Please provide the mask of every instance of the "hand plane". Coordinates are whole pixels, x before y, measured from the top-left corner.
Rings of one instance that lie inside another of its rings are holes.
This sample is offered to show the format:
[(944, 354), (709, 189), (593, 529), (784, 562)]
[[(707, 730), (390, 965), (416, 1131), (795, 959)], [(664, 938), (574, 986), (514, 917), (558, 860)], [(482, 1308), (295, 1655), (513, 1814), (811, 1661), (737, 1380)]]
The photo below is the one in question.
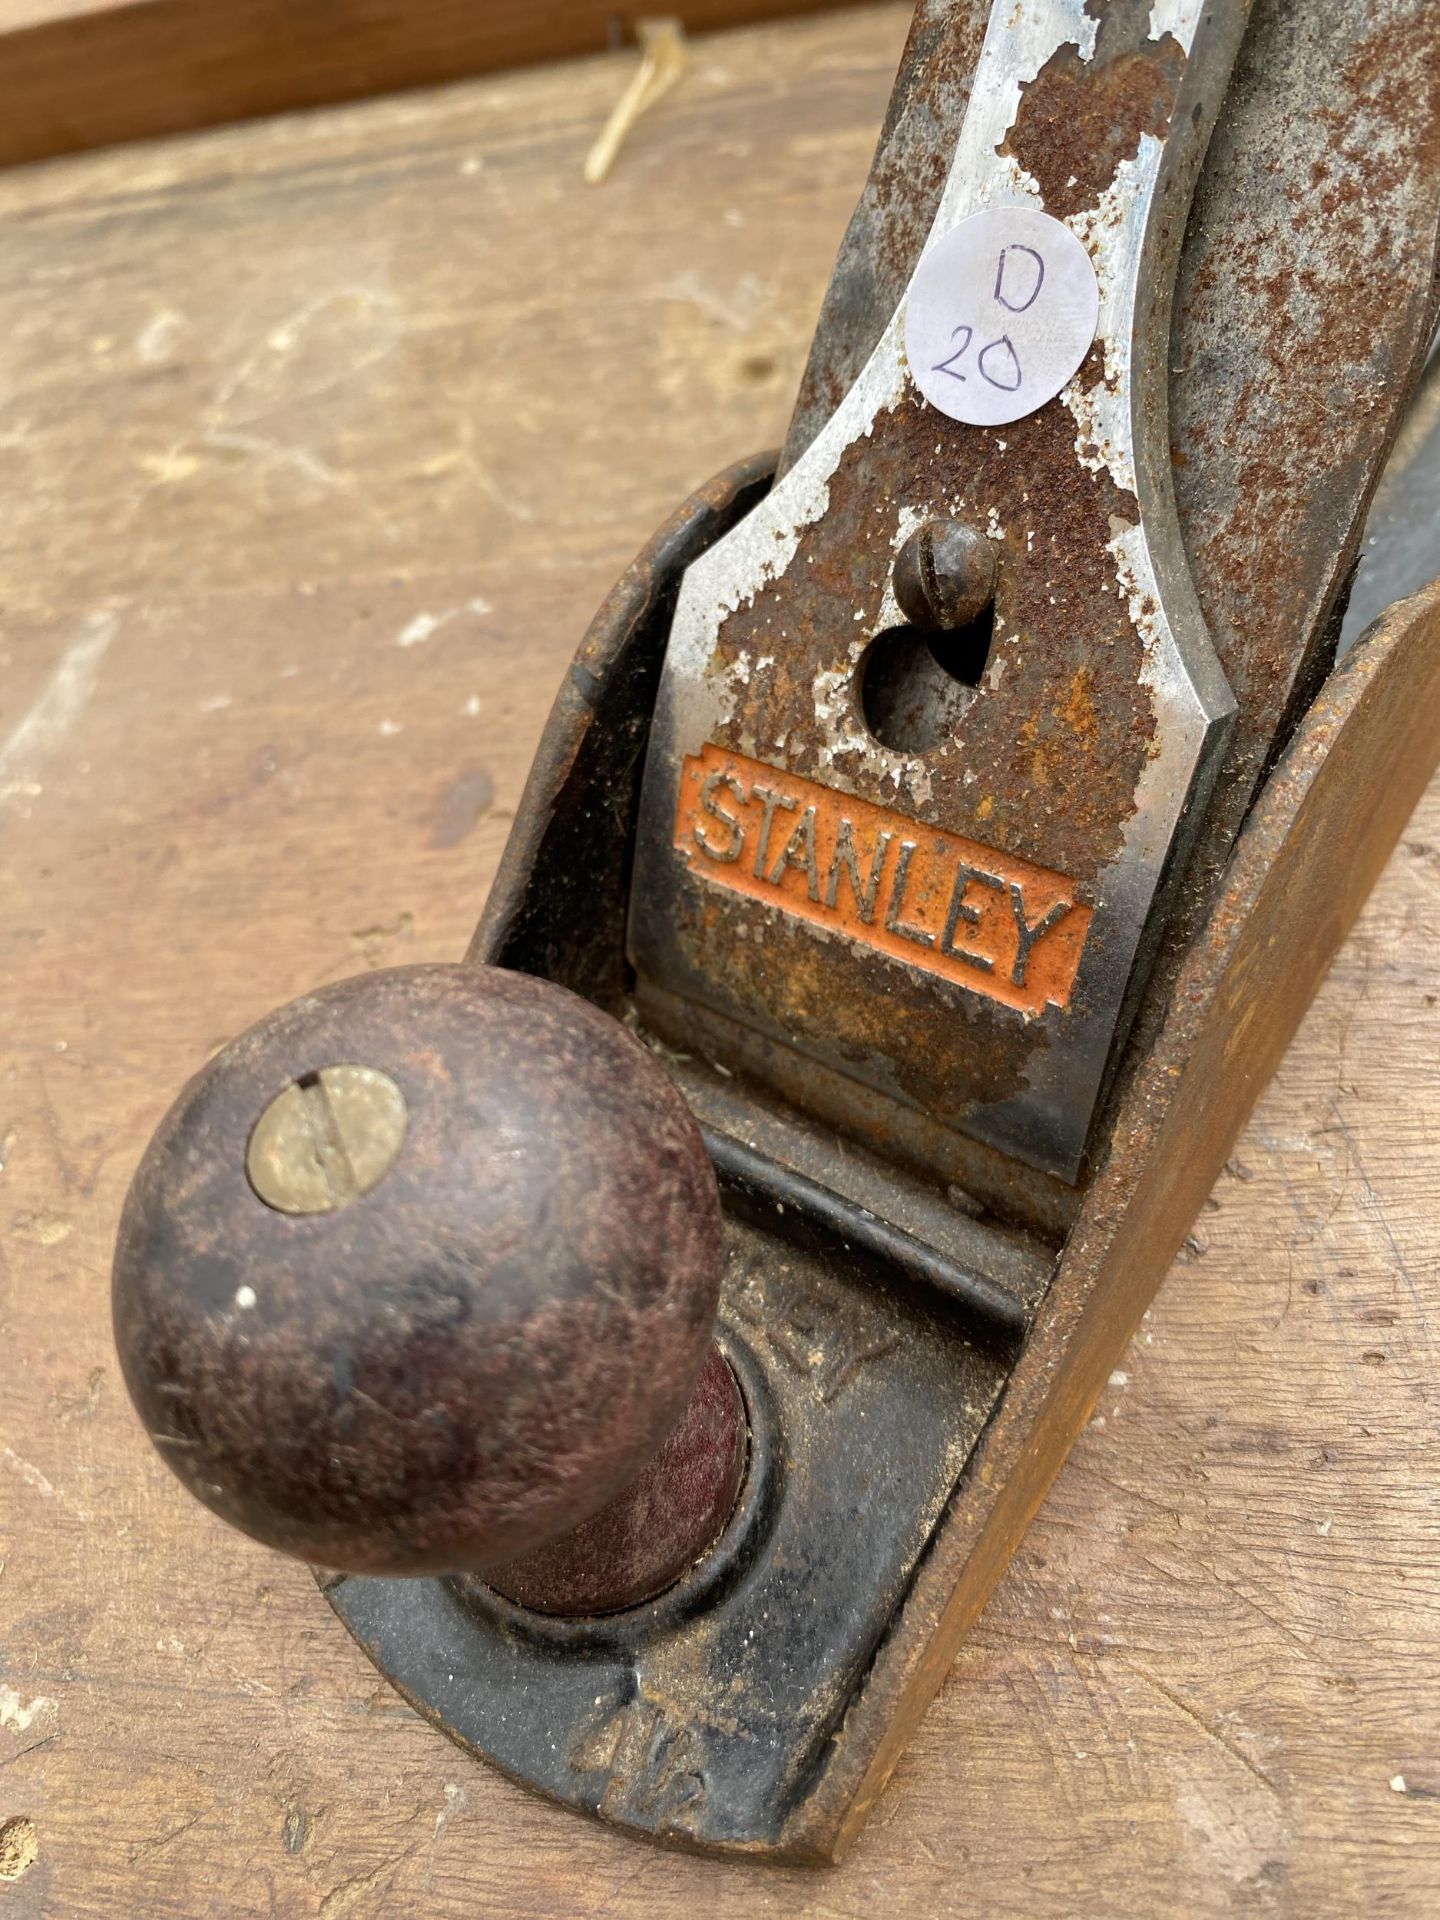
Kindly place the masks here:
[(760, 1860), (829, 1863), (848, 1846), (1086, 1418), (1440, 755), (1440, 592), (1421, 592), (1370, 627), (1337, 666), (1334, 647), (1369, 505), (1433, 334), (1440, 196), (1434, 150), (1440, 14), (1424, 0), (921, 0), (871, 174), (837, 264), (784, 450), (737, 466), (678, 509), (605, 602), (558, 695), (491, 898), (464, 963), (376, 972), (308, 994), (224, 1048), (184, 1089), (141, 1162), (119, 1227), (113, 1315), (126, 1382), (155, 1445), (199, 1500), (262, 1542), (310, 1562), (333, 1609), (386, 1676), (437, 1727), (523, 1784), (636, 1835)]

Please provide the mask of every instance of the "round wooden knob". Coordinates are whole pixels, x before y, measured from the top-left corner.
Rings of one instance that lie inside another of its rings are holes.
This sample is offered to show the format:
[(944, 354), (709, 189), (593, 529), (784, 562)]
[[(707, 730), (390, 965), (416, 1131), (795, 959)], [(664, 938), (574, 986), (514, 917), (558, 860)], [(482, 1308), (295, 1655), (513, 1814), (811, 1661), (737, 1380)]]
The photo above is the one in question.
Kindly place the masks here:
[[(205, 1505), (267, 1545), (339, 1571), (404, 1575), (479, 1570), (548, 1548), (614, 1503), (680, 1429), (710, 1345), (722, 1268), (719, 1195), (704, 1144), (684, 1102), (655, 1058), (619, 1024), (570, 992), (528, 976), (473, 966), (427, 966), (370, 974), (302, 997), (225, 1048), (185, 1089), (144, 1156), (124, 1209), (114, 1272), (114, 1326), (125, 1379), (150, 1434), (176, 1473)], [(739, 1411), (717, 1427), (709, 1385), (703, 1445), (726, 1452), (709, 1499), (734, 1501)], [(719, 1507), (697, 1525), (715, 1536)]]

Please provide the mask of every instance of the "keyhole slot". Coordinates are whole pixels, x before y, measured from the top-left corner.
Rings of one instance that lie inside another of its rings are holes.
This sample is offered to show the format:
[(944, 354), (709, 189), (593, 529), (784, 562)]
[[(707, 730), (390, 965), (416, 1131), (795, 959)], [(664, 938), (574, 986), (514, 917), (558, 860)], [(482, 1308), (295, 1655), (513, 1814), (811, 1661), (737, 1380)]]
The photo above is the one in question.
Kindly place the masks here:
[(867, 649), (860, 666), (860, 699), (867, 728), (880, 744), (898, 752), (925, 753), (953, 738), (973, 701), (990, 656), (994, 637), (994, 610), (991, 604), (973, 621), (956, 631), (929, 635), (908, 624), (881, 632)]

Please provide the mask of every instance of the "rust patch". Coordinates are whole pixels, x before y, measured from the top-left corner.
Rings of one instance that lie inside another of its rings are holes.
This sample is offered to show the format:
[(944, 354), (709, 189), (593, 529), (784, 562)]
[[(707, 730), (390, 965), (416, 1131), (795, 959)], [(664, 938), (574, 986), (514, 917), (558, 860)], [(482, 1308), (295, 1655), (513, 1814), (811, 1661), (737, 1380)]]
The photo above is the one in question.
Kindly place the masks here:
[[(1075, 42), (1059, 47), (1032, 81), (1024, 84), (1014, 125), (997, 151), (1016, 160), (1038, 182), (1046, 211), (1061, 219), (1095, 206), (1114, 180), (1122, 161), (1136, 157), (1143, 135), (1165, 138), (1187, 59), (1183, 46), (1170, 33), (1155, 41), (1148, 37), (1149, 0), (1114, 0), (1101, 14), (1094, 56), (1087, 62)], [(1086, 12), (1096, 16), (1096, 0), (1091, 0)]]
[[(1430, 0), (1332, 0), (1323, 8), (1257, 0), (1188, 224), (1170, 354), (1172, 447), (1181, 529), (1208, 627), (1240, 709), (1214, 800), (1135, 1027), (1137, 1060), (1159, 1024), (1178, 961), (1195, 929), (1260, 779), (1328, 664), (1326, 615), (1352, 561), (1365, 503), (1433, 329), (1440, 187), (1440, 9)], [(811, 438), (882, 336), (930, 233), (942, 189), (931, 148), (954, 152), (990, 10), (988, 0), (920, 0), (885, 137), (837, 266), (787, 446), (787, 466)], [(904, 1002), (885, 1019), (848, 1010), (846, 1033), (875, 1048), (919, 1010)], [(792, 965), (791, 945), (825, 949), (800, 929), (771, 971)], [(976, 1080), (962, 1068), (947, 1112), (961, 1106)], [(1101, 714), (1114, 686), (1107, 662), (1093, 691)], [(1061, 519), (1076, 526), (1080, 482), (1073, 482)], [(788, 974), (776, 999), (803, 1015)], [(1049, 845), (1046, 862), (1076, 871)], [(984, 454), (960, 449), (970, 471)]]
[[(726, 618), (717, 640), (711, 669), (734, 703), (714, 743), (830, 785), (962, 834), (983, 820), (982, 843), (1087, 883), (1118, 856), (1155, 729), (1152, 696), (1142, 677), (1145, 648), (1118, 587), (1114, 530), (1140, 518), (1135, 497), (1076, 459), (1074, 420), (1058, 401), (998, 430), (969, 427), (941, 417), (912, 391), (845, 452), (831, 480), (826, 515), (804, 529), (787, 570)], [(986, 675), (952, 737), (881, 778), (861, 709), (862, 657), (856, 635), (877, 630), (894, 560), (893, 537), (900, 500), (917, 516), (945, 514), (988, 531), (998, 559), (993, 638)], [(1075, 380), (1087, 390), (1103, 379), (1103, 351), (1096, 345)], [(817, 726), (817, 699), (824, 686), (831, 723)], [(827, 747), (827, 731), (847, 743)]]
[(839, 404), (867, 362), (910, 277), (921, 239), (927, 234), (943, 190), (989, 20), (990, 0), (918, 0), (897, 82), (863, 194), (841, 248), (800, 392), (780, 471), (783, 475)]
[(951, 833), (922, 827), (904, 816), (713, 746), (683, 764), (674, 845), (695, 873), (724, 887), (1032, 1016), (1068, 1005), (1093, 913), (1067, 878)]
[(1163, 984), (1267, 768), (1328, 668), (1333, 631), (1328, 617), (1355, 554), (1361, 515), (1432, 331), (1440, 192), (1440, 11), (1428, 0), (1336, 0), (1324, 9), (1257, 11), (1197, 192), (1176, 297), (1171, 418), (1177, 504), (1202, 608), (1238, 704), (1236, 724), (1182, 913), (1170, 932), (1139, 1034), (1146, 1035), (1163, 1007)]
[[(912, 392), (845, 451), (830, 481), (825, 516), (803, 529), (788, 567), (722, 622), (710, 669), (730, 708), (710, 731), (710, 743), (991, 849), (999, 855), (1066, 876), (1087, 902), (1100, 875), (1119, 856), (1157, 724), (1142, 639), (1119, 588), (1112, 544), (1116, 527), (1139, 519), (1135, 497), (1076, 459), (1074, 419), (1058, 401), (996, 431), (943, 418)], [(1058, 1014), (1021, 1020), (1009, 1006), (811, 927), (754, 900), (699, 884), (681, 891), (673, 936), (684, 967), (725, 1005), (744, 1008), (763, 1025), (952, 1126), (966, 1111), (1018, 1096), (1056, 1035)], [(917, 517), (946, 515), (988, 532), (997, 557), (993, 639), (985, 676), (947, 738), (922, 755), (878, 760), (863, 715), (864, 635), (882, 627), (900, 502)], [(1076, 377), (1087, 388), (1103, 379), (1103, 354), (1097, 345)]]

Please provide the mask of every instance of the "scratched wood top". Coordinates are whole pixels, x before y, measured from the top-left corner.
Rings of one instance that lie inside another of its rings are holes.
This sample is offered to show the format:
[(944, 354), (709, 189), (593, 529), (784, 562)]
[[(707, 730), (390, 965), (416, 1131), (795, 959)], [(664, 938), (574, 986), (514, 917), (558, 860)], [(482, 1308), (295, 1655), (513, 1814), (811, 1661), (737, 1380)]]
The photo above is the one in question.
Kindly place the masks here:
[(607, 189), (582, 192), (578, 166), (623, 77), (607, 60), (0, 177), (0, 1202), (0, 1873), (5, 1915), (864, 1915), (1431, 1915), (1440, 1909), (1440, 1468), (1431, 1331), (1440, 1314), (1440, 789), (1425, 802), (1127, 1360), (847, 1866), (820, 1880), (649, 1852), (552, 1810), (467, 1761), (398, 1702), (339, 1630), (305, 1573), (233, 1538), (180, 1493), (129, 1414), (108, 1339), (108, 1256), (126, 1180), (171, 1094), (206, 1053), (278, 1000), (366, 965), (459, 955), (490, 879), (553, 688), (592, 609), (627, 556), (693, 481), (780, 434), (832, 253), (867, 163), (906, 13), (890, 6), (717, 39), (631, 146)]

